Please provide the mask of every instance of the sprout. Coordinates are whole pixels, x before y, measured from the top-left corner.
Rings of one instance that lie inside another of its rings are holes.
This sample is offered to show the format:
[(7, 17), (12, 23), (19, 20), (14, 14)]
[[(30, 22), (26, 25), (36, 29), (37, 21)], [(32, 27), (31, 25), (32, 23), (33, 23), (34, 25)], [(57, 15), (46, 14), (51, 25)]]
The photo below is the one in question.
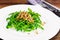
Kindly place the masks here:
[(43, 30), (44, 30), (41, 19), (40, 20), (41, 15), (32, 11), (29, 7), (28, 10), (29, 11), (23, 12), (25, 11), (15, 12), (14, 12), (9, 15), (9, 16), (11, 16), (6, 19), (8, 22), (7, 26), (6, 27), (7, 29), (12, 28), (16, 29), (16, 31), (29, 32), (34, 30), (38, 28), (42, 29)]

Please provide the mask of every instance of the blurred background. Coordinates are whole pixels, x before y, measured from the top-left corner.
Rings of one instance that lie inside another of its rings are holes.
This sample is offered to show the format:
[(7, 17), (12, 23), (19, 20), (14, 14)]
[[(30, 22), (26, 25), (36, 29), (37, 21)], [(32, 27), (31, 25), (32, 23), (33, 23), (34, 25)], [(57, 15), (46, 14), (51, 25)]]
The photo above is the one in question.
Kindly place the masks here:
[[(7, 6), (11, 5), (24, 4), (28, 4), (32, 5), (31, 0), (27, 1), (29, 0), (0, 0), (0, 9)], [(58, 8), (60, 8), (60, 0), (44, 0), (51, 4), (57, 7)], [(51, 39), (49, 40), (60, 40), (60, 31), (56, 34), (58, 35), (56, 35)], [(32, 1), (33, 1), (34, 0), (32, 0)], [(37, 1), (38, 0), (36, 0), (36, 1)], [(33, 3), (34, 5), (34, 2)]]
[[(3, 7), (7, 4), (27, 4), (28, 2), (28, 0), (0, 0), (0, 8)], [(53, 5), (54, 5), (59, 8), (60, 8), (60, 0), (44, 0), (52, 4)], [(33, 1), (34, 0), (32, 0), (32, 1)], [(3, 5), (2, 6), (2, 4), (3, 4)]]
[(56, 5), (55, 6), (60, 8), (60, 0), (45, 0), (48, 2), (52, 4), (52, 5)]

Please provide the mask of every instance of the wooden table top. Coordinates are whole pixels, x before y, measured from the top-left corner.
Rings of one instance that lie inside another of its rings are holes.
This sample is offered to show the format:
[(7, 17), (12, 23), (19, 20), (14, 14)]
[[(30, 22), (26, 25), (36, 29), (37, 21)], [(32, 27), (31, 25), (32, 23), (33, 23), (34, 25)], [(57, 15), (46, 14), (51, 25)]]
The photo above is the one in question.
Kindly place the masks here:
[[(18, 0), (20, 1), (14, 0), (8, 0), (10, 1), (4, 0), (0, 0), (0, 9), (10, 5), (22, 4), (27, 4), (28, 3), (27, 0)], [(56, 34), (58, 35), (56, 35), (51, 39), (49, 40), (60, 40), (60, 31)], [(50, 0), (49, 2), (55, 5), (60, 8), (60, 2), (59, 1), (55, 3), (56, 2), (52, 2), (57, 0), (52, 0), (54, 1)], [(49, 0), (47, 0), (47, 1), (48, 1)]]
[(60, 0), (45, 0), (50, 3), (51, 3), (51, 4), (56, 6), (56, 7), (60, 8)]

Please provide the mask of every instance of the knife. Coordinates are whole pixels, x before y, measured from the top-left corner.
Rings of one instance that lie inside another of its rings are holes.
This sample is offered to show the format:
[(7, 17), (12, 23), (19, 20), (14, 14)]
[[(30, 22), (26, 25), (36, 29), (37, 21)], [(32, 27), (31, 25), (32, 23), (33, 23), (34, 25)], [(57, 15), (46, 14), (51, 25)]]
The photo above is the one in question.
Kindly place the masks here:
[(40, 5), (45, 8), (51, 11), (59, 17), (60, 17), (60, 12), (59, 8), (57, 8), (51, 4), (50, 4), (47, 2), (43, 0), (35, 0), (31, 1), (33, 0), (27, 0), (32, 4), (36, 4)]
[(41, 0), (36, 0), (37, 3), (43, 5), (41, 6), (51, 11), (57, 15), (59, 18), (60, 16), (60, 10), (57, 8), (56, 8), (52, 5), (45, 1)]

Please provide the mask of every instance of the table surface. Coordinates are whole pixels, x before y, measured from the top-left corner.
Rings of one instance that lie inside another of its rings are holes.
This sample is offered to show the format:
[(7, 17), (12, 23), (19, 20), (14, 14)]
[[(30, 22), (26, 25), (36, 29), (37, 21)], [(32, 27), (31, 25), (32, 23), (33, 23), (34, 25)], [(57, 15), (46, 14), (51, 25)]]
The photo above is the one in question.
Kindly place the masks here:
[(51, 3), (51, 4), (56, 6), (56, 7), (60, 8), (60, 0), (45, 0), (50, 3)]
[[(27, 0), (23, 0), (17, 1), (18, 0), (13, 1), (15, 0), (11, 1), (7, 1), (1, 0), (0, 3), (0, 9), (10, 5), (22, 4), (27, 4), (28, 3)], [(49, 40), (60, 40), (60, 30), (54, 37)], [(59, 1), (57, 2), (56, 3), (51, 0), (48, 2), (50, 2), (54, 4), (58, 7), (60, 8), (60, 4)], [(54, 0), (54, 1), (55, 1), (56, 0)], [(3, 2), (2, 3), (2, 1), (3, 1)]]

